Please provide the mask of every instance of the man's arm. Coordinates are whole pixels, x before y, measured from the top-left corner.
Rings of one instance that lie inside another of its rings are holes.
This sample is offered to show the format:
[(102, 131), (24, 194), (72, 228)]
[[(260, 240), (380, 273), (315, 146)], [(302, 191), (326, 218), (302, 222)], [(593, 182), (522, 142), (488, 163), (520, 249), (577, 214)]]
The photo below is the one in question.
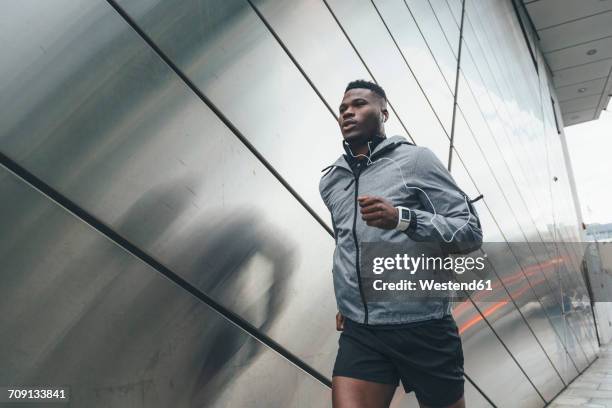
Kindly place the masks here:
[[(410, 209), (410, 223), (405, 232), (412, 240), (421, 242), (428, 241), (440, 242), (448, 253), (468, 253), (480, 248), (482, 241), (482, 233), (478, 216), (473, 206), (469, 204), (468, 198), (456, 184), (449, 172), (431, 150), (421, 147), (408, 184), (406, 193), (417, 194), (422, 208)], [(371, 196), (362, 196), (358, 198), (363, 220), (369, 225), (385, 229), (393, 229), (397, 225), (399, 214), (397, 209), (387, 200), (381, 197)], [(434, 217), (434, 206), (436, 214)]]
[[(319, 190), (322, 200), (330, 213), (331, 217), (333, 231), (334, 235), (334, 239), (337, 246), (338, 232), (336, 224), (334, 219), (332, 210), (325, 195), (324, 190), (324, 185), (323, 181), (324, 175), (321, 179), (319, 186)], [(338, 311), (336, 315), (336, 331), (344, 331), (344, 316)]]
[(415, 241), (439, 241), (451, 253), (467, 253), (480, 248), (482, 241), (482, 232), (478, 216), (474, 207), (469, 203), (469, 199), (457, 185), (448, 170), (429, 148), (421, 148), (416, 160), (414, 170), (413, 186), (418, 187), (410, 189), (417, 193), (423, 209), (411, 209), (411, 222), (405, 233)]

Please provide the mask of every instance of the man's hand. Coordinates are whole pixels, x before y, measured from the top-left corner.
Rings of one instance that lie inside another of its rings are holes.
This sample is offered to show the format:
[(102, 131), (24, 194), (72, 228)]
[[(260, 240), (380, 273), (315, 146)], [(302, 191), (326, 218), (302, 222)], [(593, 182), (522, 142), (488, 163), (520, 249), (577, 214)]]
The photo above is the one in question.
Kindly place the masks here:
[(395, 228), (398, 222), (399, 216), (399, 211), (387, 200), (381, 197), (364, 195), (357, 198), (361, 209), (362, 218), (368, 226), (372, 226), (384, 229), (390, 230)]
[(340, 312), (338, 312), (336, 316), (336, 330), (339, 331), (343, 331), (344, 329), (344, 317), (342, 316)]

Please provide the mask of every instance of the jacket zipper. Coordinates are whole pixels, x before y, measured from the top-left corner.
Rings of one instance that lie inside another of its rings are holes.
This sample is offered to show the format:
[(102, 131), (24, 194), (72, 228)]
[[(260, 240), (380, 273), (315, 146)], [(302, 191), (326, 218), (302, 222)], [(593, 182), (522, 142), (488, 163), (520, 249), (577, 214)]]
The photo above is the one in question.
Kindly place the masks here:
[[(364, 324), (368, 324), (368, 309), (363, 290), (361, 280), (359, 257), (359, 248), (356, 230), (356, 226), (358, 203), (357, 196), (358, 198), (358, 189), (359, 185), (358, 181), (362, 170), (360, 169), (356, 176), (351, 169), (355, 183), (354, 208), (353, 231), (353, 238), (356, 250), (356, 270), (360, 295), (364, 308), (365, 315)], [(397, 144), (393, 144), (385, 147), (375, 154), (370, 155), (372, 159), (386, 151), (395, 148)], [(344, 168), (339, 166), (331, 165), (321, 171), (324, 171), (330, 168), (335, 167)], [(348, 185), (344, 187), (345, 192), (349, 188), (352, 183), (352, 179)]]
[(360, 169), (355, 177), (354, 173), (353, 173), (355, 181), (354, 209), (353, 230), (353, 237), (356, 250), (356, 269), (360, 294), (362, 302), (364, 307), (365, 315), (365, 319), (364, 324), (368, 324), (368, 309), (363, 290), (361, 280), (359, 258), (359, 248), (356, 230), (357, 211), (358, 207), (358, 203), (357, 196), (358, 198), (359, 178), (362, 170)]

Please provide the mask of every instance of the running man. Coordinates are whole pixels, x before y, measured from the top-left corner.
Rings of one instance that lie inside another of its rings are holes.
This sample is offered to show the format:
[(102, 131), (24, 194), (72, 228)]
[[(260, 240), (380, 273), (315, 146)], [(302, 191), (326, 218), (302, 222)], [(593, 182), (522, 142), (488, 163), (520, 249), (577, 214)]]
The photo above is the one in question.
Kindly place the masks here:
[(336, 245), (333, 260), (333, 279), (337, 304), (336, 327), (341, 333), (332, 378), (332, 399), (334, 408), (388, 408), (400, 380), (406, 393), (414, 391), (421, 407), (465, 407), (462, 345), (456, 324), (452, 316), (450, 299), (441, 297), (421, 302), (375, 302), (366, 300), (360, 274), (359, 253), (362, 242), (401, 242), (407, 249), (422, 241), (435, 242), (447, 253), (466, 253), (478, 249), (482, 243), (482, 234), (477, 214), (446, 168), (429, 148), (416, 146), (401, 136), (385, 137), (384, 124), (389, 116), (385, 91), (375, 83), (359, 80), (349, 83), (339, 108), (339, 121), (345, 153), (333, 164), (325, 169), (319, 186), (322, 199), (331, 213)]

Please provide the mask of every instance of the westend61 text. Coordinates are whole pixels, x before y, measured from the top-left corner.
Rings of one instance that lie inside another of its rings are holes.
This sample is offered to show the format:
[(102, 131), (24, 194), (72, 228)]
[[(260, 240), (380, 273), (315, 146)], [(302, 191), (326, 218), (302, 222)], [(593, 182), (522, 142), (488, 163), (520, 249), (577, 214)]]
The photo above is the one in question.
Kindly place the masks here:
[(410, 291), (420, 290), (427, 291), (435, 290), (439, 291), (459, 290), (472, 291), (492, 290), (491, 280), (482, 280), (467, 282), (456, 282), (452, 281), (442, 282), (438, 282), (434, 280), (419, 280), (418, 282), (410, 281), (404, 279), (397, 282), (385, 282), (381, 280), (373, 280), (373, 286), (374, 290), (379, 291), (387, 290)]

